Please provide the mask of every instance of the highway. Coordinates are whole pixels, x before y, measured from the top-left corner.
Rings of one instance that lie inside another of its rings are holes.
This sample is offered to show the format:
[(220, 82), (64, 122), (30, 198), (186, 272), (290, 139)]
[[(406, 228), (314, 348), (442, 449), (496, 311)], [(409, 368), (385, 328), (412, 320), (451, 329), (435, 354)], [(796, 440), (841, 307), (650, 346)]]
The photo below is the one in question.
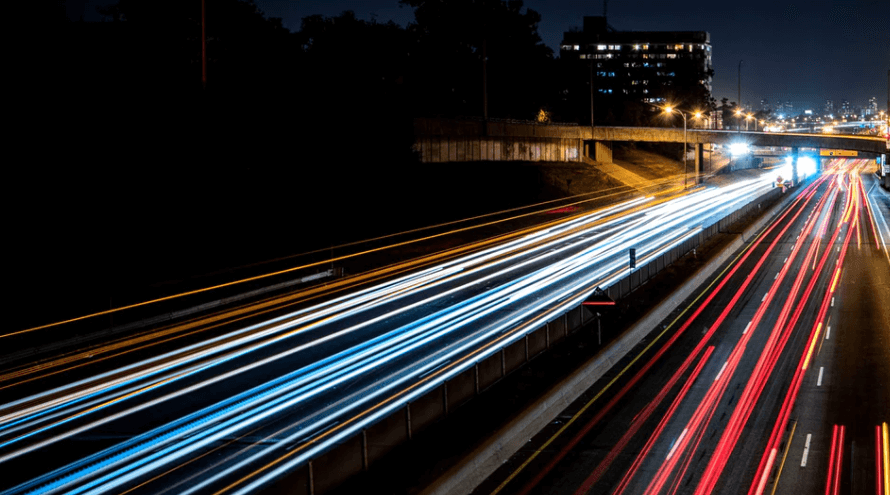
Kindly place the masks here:
[(608, 381), (597, 383), (478, 488), (476, 494), (572, 493), (647, 494), (770, 493), (889, 494), (887, 425), (890, 419), (890, 269), (887, 193), (878, 187), (867, 160), (832, 160), (827, 172), (811, 183), (756, 239), (683, 306), (682, 314), (658, 327), (615, 368)]
[(722, 187), (701, 187), (639, 198), (419, 259), (402, 261), (325, 288), (273, 298), (81, 350), (59, 354), (48, 360), (0, 369), (0, 462), (3, 493), (165, 493), (250, 492), (261, 489), (371, 424), (584, 300), (596, 286), (607, 287), (626, 275), (628, 247), (635, 247), (640, 265), (771, 189), (769, 181), (759, 177)]

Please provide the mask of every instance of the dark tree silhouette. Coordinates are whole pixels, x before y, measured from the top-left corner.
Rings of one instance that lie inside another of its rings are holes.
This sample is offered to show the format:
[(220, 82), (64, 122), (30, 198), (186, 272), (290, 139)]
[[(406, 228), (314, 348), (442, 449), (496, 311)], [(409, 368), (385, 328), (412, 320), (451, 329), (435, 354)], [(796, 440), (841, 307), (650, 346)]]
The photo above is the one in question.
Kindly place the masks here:
[(534, 119), (541, 108), (551, 103), (553, 75), (553, 53), (542, 41), (536, 29), (541, 17), (536, 11), (524, 8), (522, 0), (401, 0), (402, 4), (415, 8), (415, 21), (408, 28), (413, 37), (411, 78), (412, 100), (416, 102), (415, 113), (425, 115), (464, 116), (481, 116), (483, 112), (483, 52), (487, 57), (487, 79), (488, 113), (490, 117)]

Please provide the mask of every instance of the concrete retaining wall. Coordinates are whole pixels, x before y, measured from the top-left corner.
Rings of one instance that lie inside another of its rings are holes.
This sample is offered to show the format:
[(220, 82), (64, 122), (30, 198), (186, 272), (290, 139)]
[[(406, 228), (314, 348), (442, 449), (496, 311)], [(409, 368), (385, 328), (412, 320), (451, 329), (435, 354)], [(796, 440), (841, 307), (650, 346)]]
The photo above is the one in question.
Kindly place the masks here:
[(413, 149), (418, 152), (423, 163), (461, 162), (474, 161), (541, 161), (578, 162), (583, 151), (583, 141), (576, 139), (542, 138), (532, 137), (466, 137), (433, 136), (418, 138)]

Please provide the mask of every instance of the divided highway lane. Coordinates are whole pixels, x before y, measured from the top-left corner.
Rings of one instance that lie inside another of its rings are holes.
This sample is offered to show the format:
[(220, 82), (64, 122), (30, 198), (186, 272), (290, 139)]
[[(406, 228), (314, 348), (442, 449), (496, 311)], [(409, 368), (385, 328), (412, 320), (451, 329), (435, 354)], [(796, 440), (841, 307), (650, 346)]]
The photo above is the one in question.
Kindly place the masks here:
[[(806, 188), (792, 205), (675, 318), (617, 366), (612, 380), (589, 391), (482, 486), (474, 493), (739, 493), (760, 494), (772, 490), (777, 479), (787, 486), (787, 493), (822, 493), (811, 489), (812, 474), (800, 483), (778, 476), (785, 459), (783, 442), (801, 408), (795, 406), (802, 380), (814, 380), (814, 359), (821, 359), (819, 346), (834, 302), (847, 250), (876, 239), (865, 234), (872, 221), (860, 177), (863, 161), (837, 161), (831, 170)], [(836, 450), (834, 467), (817, 472), (823, 488), (831, 471), (839, 489), (827, 493), (847, 493), (841, 455)], [(885, 313), (863, 312), (870, 328), (887, 329)], [(869, 424), (872, 455), (869, 473), (875, 477), (875, 424)], [(874, 410), (876, 415), (886, 414), (888, 408), (879, 393)], [(836, 431), (837, 446), (849, 441), (849, 431)], [(887, 265), (873, 267), (886, 273)], [(874, 492), (874, 480), (865, 493)]]
[(888, 494), (890, 480), (884, 480), (885, 464), (890, 461), (884, 451), (889, 441), (882, 430), (890, 419), (890, 263), (882, 237), (887, 240), (886, 222), (890, 217), (890, 196), (879, 186), (871, 173), (862, 175), (862, 189), (869, 202), (862, 207), (869, 209), (859, 219), (860, 231), (856, 233), (847, 250), (843, 270), (826, 316), (826, 327), (813, 358), (813, 373), (805, 377), (800, 386), (797, 410), (793, 412), (785, 439), (787, 460), (775, 486), (777, 494), (813, 493)]
[[(224, 334), (34, 393), (38, 380), (25, 387), (7, 386), (0, 410), (0, 464), (5, 474), (2, 484), (12, 493), (159, 491), (165, 488), (181, 493), (215, 490), (248, 491), (258, 488), (317, 455), (334, 442), (358, 433), (361, 428), (436, 386), (468, 365), (581, 301), (596, 285), (607, 286), (625, 275), (627, 247), (636, 247), (641, 263), (698, 232), (700, 228), (765, 192), (770, 185), (761, 179), (722, 188), (704, 188), (670, 199), (638, 199), (534, 231), (525, 236), (244, 328), (234, 325)], [(17, 372), (5, 376), (15, 386)], [(16, 390), (28, 390), (27, 396), (15, 396)]]

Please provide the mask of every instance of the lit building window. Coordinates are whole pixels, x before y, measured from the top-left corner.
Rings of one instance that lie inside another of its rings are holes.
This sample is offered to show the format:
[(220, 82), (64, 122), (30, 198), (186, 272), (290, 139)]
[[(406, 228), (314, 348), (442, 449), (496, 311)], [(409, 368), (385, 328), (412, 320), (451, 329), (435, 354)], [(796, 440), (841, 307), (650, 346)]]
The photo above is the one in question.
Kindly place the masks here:
[(579, 45), (573, 45), (573, 50), (577, 51), (581, 48), (580, 47)]
[(607, 45), (597, 45), (597, 50), (605, 50), (607, 49)]
[(677, 54), (667, 54), (667, 58), (670, 59), (675, 59), (677, 58)]
[(684, 46), (683, 44), (676, 44), (674, 47), (675, 50), (683, 50)]
[(649, 45), (647, 44), (643, 44), (642, 47), (643, 50), (647, 50), (649, 49)]
[(634, 46), (633, 44), (633, 48), (634, 50), (638, 50), (640, 49), (640, 45), (639, 44), (635, 44)]

